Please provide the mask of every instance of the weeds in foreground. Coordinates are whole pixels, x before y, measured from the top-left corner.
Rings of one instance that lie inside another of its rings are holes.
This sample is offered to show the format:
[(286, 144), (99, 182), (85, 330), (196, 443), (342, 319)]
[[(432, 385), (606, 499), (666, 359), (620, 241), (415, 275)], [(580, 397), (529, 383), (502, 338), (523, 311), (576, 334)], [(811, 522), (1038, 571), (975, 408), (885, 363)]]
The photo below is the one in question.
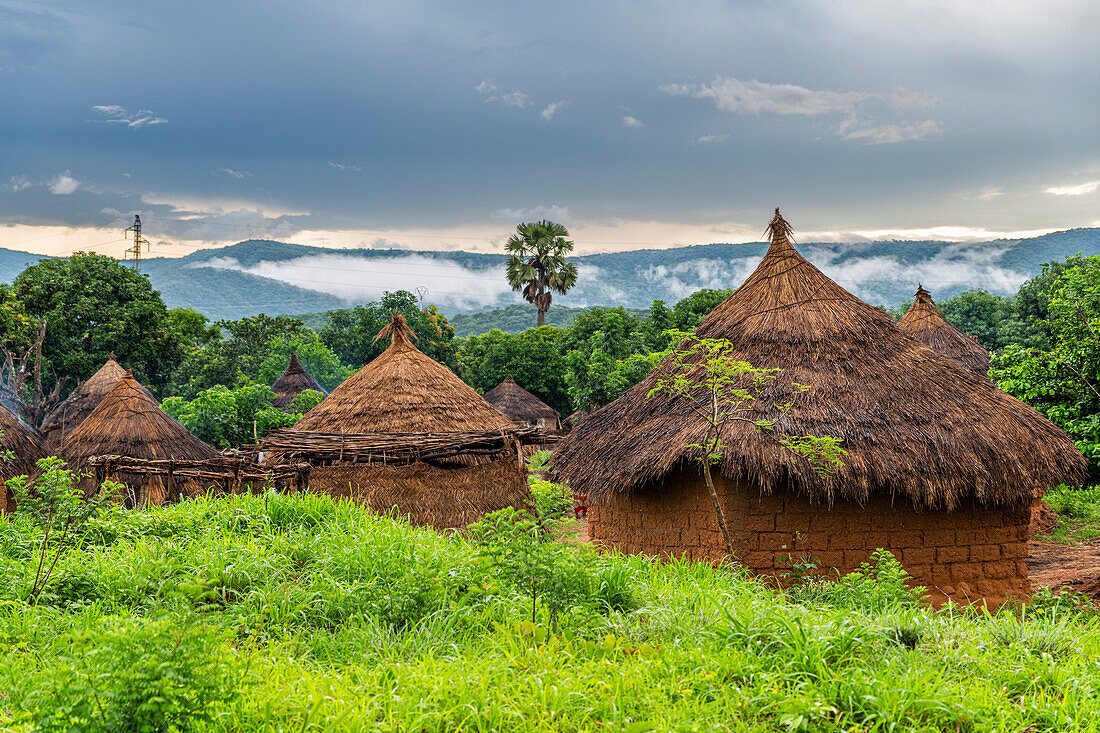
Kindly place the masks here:
[[(0, 524), (0, 728), (20, 730), (331, 730), (653, 731), (657, 730), (826, 731), (1096, 731), (1100, 713), (1100, 630), (1096, 617), (1051, 601), (989, 614), (914, 606), (888, 555), (881, 554), (854, 576), (778, 594), (734, 569), (679, 560), (660, 562), (555, 543), (583, 579), (584, 593), (552, 601), (552, 584), (537, 597), (538, 624), (530, 623), (530, 589), (522, 572), (510, 579), (469, 540), (416, 528), (325, 497), (269, 495), (202, 499), (142, 512), (108, 508), (87, 520), (79, 543), (62, 558), (35, 606), (20, 591), (32, 583), (40, 528), (24, 516)], [(550, 604), (558, 603), (556, 630), (549, 628)]]
[(1055, 527), (1049, 534), (1036, 536), (1038, 540), (1063, 544), (1078, 544), (1091, 543), (1100, 538), (1100, 486), (1078, 488), (1062, 485), (1048, 491), (1043, 498), (1060, 519), (1060, 525)]

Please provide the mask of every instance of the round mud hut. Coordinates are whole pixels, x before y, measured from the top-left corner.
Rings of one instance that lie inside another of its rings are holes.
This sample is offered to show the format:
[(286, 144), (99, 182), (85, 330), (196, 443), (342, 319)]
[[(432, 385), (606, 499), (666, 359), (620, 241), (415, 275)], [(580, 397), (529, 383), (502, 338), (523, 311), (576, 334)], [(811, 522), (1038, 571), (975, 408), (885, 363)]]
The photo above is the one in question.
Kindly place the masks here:
[[(127, 373), (121, 366), (112, 352), (102, 367), (91, 377), (77, 388), (76, 394), (53, 415), (42, 429), (44, 446), (49, 452), (58, 453), (63, 443), (95, 409), (113, 388)], [(141, 389), (147, 391), (143, 385)]]
[[(166, 459), (201, 461), (220, 458), (218, 451), (189, 432), (178, 422), (162, 410), (150, 394), (128, 371), (64, 443), (61, 455), (73, 470), (82, 470), (89, 458), (108, 455), (149, 460)], [(123, 484), (127, 491), (122, 498), (128, 506), (139, 506), (147, 503), (160, 504), (179, 497), (170, 496), (163, 480), (156, 476), (143, 476), (120, 469), (112, 472), (108, 470), (108, 478)], [(180, 488), (185, 495), (199, 493), (204, 489), (193, 480)], [(94, 490), (94, 480), (86, 479), (86, 491)]]
[(515, 382), (510, 374), (499, 384), (484, 395), (484, 399), (514, 422), (525, 426), (536, 427), (543, 431), (556, 432), (561, 430), (561, 416), (558, 412)]
[(5, 404), (0, 404), (0, 430), (3, 434), (0, 440), (0, 447), (5, 452), (10, 451), (13, 455), (10, 461), (0, 460), (0, 511), (10, 511), (14, 509), (14, 499), (6, 485), (6, 481), (14, 476), (25, 475), (34, 475), (38, 470), (37, 461), (46, 455), (36, 434), (13, 412)]
[[(769, 229), (771, 245), (755, 272), (696, 328), (699, 338), (725, 339), (733, 343), (731, 358), (776, 371), (765, 384), (747, 418), (777, 420), (774, 432), (760, 431), (750, 422), (734, 421), (725, 425), (715, 483), (740, 564), (757, 573), (778, 575), (792, 559), (815, 558), (826, 571), (856, 569), (877, 548), (889, 548), (918, 583), (929, 589), (929, 601), (999, 602), (1031, 592), (1026, 563), (1031, 501), (1036, 490), (1081, 478), (1086, 463), (1069, 438), (1035, 410), (995, 388), (992, 383), (903, 333), (888, 315), (849, 294), (801, 256), (790, 243), (790, 228), (777, 211)], [(647, 398), (659, 378), (656, 372), (575, 427), (557, 448), (551, 474), (589, 497), (588, 529), (594, 541), (629, 552), (717, 560), (727, 555), (697, 457), (707, 426), (686, 400), (661, 392)], [(821, 476), (808, 461), (783, 448), (776, 436), (839, 437), (848, 453), (841, 468)], [(785, 414), (778, 406), (793, 403)], [(801, 393), (794, 384), (811, 386)]]
[[(424, 436), (458, 436), (491, 431), (504, 437), (517, 426), (447, 368), (421, 352), (411, 341), (415, 336), (401, 314), (394, 314), (391, 322), (381, 330), (375, 340), (390, 337), (391, 346), (336, 388), (296, 423), (293, 430), (378, 436), (406, 445), (414, 445)], [(395, 511), (413, 523), (443, 529), (464, 527), (487, 513), (511, 506), (523, 507), (530, 501), (526, 473), (515, 452), (493, 455), (469, 453), (438, 459), (429, 458), (392, 465), (383, 460), (359, 462), (340, 460), (314, 464), (309, 481), (310, 488), (338, 497), (352, 497), (379, 512)]]
[(270, 386), (276, 397), (271, 401), (274, 406), (288, 412), (290, 404), (298, 395), (307, 390), (317, 391), (324, 395), (328, 394), (301, 365), (297, 357), (296, 352), (292, 350), (287, 368), (282, 375)]
[(988, 375), (990, 364), (990, 354), (983, 346), (950, 323), (937, 309), (928, 291), (919, 284), (914, 303), (896, 324), (899, 328), (917, 340), (936, 351), (958, 362), (971, 371), (984, 377)]

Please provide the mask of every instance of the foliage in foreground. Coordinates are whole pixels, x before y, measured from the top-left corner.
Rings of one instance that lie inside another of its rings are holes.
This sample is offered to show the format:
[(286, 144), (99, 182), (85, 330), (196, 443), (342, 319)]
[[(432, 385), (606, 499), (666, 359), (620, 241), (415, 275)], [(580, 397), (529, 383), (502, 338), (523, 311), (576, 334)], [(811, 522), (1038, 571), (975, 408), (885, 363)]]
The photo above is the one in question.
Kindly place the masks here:
[[(39, 527), (21, 516), (0, 523), (0, 726), (15, 730), (295, 730), (457, 730), (1022, 731), (1096, 731), (1100, 720), (1100, 633), (1095, 617), (1059, 602), (987, 615), (921, 607), (874, 568), (837, 591), (778, 594), (732, 569), (679, 561), (660, 563), (564, 545), (588, 589), (561, 606), (555, 631), (548, 628), (549, 606), (538, 600), (533, 625), (529, 590), (501, 573), (474, 545), (320, 497), (268, 495), (202, 499), (144, 512), (110, 509), (86, 521), (79, 545), (63, 557), (35, 607), (24, 600), (33, 580)], [(607, 602), (614, 588), (629, 590), (629, 601), (619, 607)], [(858, 602), (869, 587), (879, 600), (872, 609)]]

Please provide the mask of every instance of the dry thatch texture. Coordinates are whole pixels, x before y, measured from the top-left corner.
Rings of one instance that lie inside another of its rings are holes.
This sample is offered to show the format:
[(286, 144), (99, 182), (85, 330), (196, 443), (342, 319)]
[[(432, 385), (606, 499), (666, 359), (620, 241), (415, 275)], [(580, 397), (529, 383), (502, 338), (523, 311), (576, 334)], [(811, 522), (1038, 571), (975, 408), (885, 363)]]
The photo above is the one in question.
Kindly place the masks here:
[(51, 452), (58, 452), (62, 444), (96, 408), (103, 399), (127, 373), (117, 361), (115, 356), (112, 352), (102, 367), (90, 378), (79, 386), (71, 400), (58, 411), (43, 428), (44, 445)]
[[(4, 451), (11, 451), (14, 455), (10, 462), (0, 461), (0, 479), (6, 480), (18, 475), (33, 475), (37, 469), (36, 461), (46, 456), (35, 433), (18, 418), (7, 406), (0, 404), (0, 429), (3, 433), (1, 444)], [(0, 493), (4, 488), (0, 487)]]
[(315, 467), (310, 475), (310, 490), (324, 492), (336, 497), (351, 497), (382, 513), (392, 511), (418, 525), (426, 525), (439, 529), (462, 528), (476, 521), (486, 514), (509, 506), (522, 507), (529, 505), (530, 496), (525, 473), (515, 460), (504, 460), (458, 468), (441, 468), (422, 463), (413, 463), (401, 466), (387, 465)]
[(319, 404), (303, 416), (293, 427), (299, 430), (358, 433), (431, 433), (510, 429), (514, 427), (509, 419), (486, 401), (452, 372), (417, 349), (410, 339), (412, 333), (401, 314), (394, 314), (392, 322), (381, 331), (377, 338), (393, 337), (390, 347), (340, 385)]
[(535, 425), (541, 420), (552, 429), (560, 428), (560, 414), (533, 394), (517, 384), (511, 375), (484, 395), (484, 399), (516, 423)]
[(294, 351), (291, 352), (288, 365), (282, 376), (271, 385), (271, 389), (276, 393), (276, 397), (272, 401), (273, 406), (286, 410), (295, 397), (304, 391), (311, 390), (320, 392), (324, 395), (328, 394), (301, 365)]
[(86, 459), (94, 456), (113, 455), (145, 459), (209, 460), (219, 458), (219, 452), (193, 435), (160, 408), (158, 404), (127, 371), (124, 376), (64, 443), (62, 455), (74, 469), (82, 466)]
[[(952, 508), (971, 496), (984, 504), (1029, 504), (1035, 492), (1061, 482), (1074, 482), (1082, 476), (1086, 462), (1067, 435), (1033, 409), (995, 388), (993, 384), (904, 334), (887, 314), (855, 298), (809, 263), (790, 245), (790, 228), (777, 211), (770, 226), (771, 246), (756, 270), (739, 289), (705, 318), (696, 331), (700, 337), (730, 339), (737, 357), (758, 367), (782, 369), (754, 405), (752, 419), (777, 417), (776, 405), (795, 399), (789, 415), (776, 428), (786, 434), (840, 437), (849, 453), (845, 466), (829, 479), (816, 476), (808, 462), (784, 451), (774, 438), (741, 421), (730, 424), (723, 433), (725, 451), (719, 470), (730, 479), (741, 480), (765, 493), (788, 488), (828, 504), (839, 498), (863, 502), (874, 493), (909, 499), (918, 508)], [(683, 401), (662, 393), (646, 399), (657, 378), (656, 372), (575, 427), (554, 453), (553, 475), (569, 481), (573, 489), (599, 498), (659, 479), (698, 451), (684, 447), (701, 441), (706, 426)], [(795, 396), (791, 383), (812, 385), (808, 392)]]
[(270, 452), (280, 460), (283, 456), (320, 462), (333, 461), (356, 463), (402, 464), (420, 461), (436, 461), (462, 456), (497, 456), (515, 453), (517, 442), (539, 436), (537, 428), (514, 428), (498, 430), (433, 434), (363, 434), (327, 433), (294, 429), (281, 429), (270, 432), (260, 442), (260, 450)]
[(937, 309), (928, 291), (918, 285), (914, 303), (897, 323), (898, 327), (914, 338), (938, 352), (959, 362), (972, 371), (982, 376), (987, 376), (990, 365), (990, 355), (980, 344), (950, 323)]

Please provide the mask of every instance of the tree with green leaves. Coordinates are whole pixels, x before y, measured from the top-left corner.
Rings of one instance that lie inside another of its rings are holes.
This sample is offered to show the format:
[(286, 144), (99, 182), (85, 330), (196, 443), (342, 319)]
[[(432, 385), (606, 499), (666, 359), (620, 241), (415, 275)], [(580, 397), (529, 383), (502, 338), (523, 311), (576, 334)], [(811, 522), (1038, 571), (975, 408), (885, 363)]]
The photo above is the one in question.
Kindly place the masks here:
[(690, 331), (695, 329), (701, 322), (705, 316), (733, 293), (733, 289), (701, 289), (678, 301), (673, 308), (673, 319), (675, 328), (681, 331)]
[(553, 292), (563, 295), (576, 284), (578, 275), (576, 265), (565, 258), (572, 252), (574, 243), (567, 239), (569, 232), (563, 225), (546, 220), (520, 224), (506, 243), (506, 251), (509, 256), (507, 264), (507, 280), (514, 291), (521, 291), (525, 299), (536, 306), (537, 314), (536, 327), (542, 327), (545, 322), (545, 314), (550, 308)]
[(67, 377), (72, 383), (88, 379), (103, 363), (111, 352), (143, 383), (155, 391), (162, 391), (185, 356), (184, 346), (160, 295), (151, 285), (147, 277), (109, 257), (88, 253), (76, 253), (72, 257), (44, 259), (29, 267), (15, 278), (12, 289), (26, 315), (46, 320), (47, 328), (42, 354), (50, 369), (50, 382)]
[(246, 383), (231, 389), (220, 384), (202, 391), (192, 400), (169, 396), (161, 405), (162, 409), (200, 439), (219, 448), (236, 448), (254, 441), (268, 431), (277, 428), (292, 426), (307, 411), (320, 402), (323, 397), (319, 391), (307, 390), (296, 396), (286, 411), (273, 406), (274, 392), (265, 384)]
[(459, 340), (459, 359), (464, 380), (481, 393), (487, 392), (509, 376), (564, 416), (573, 411), (567, 389), (562, 345), (566, 331), (548, 326), (513, 334), (494, 329), (488, 333)]
[[(733, 357), (736, 352), (733, 343), (725, 339), (697, 338), (693, 333), (670, 332), (671, 341), (680, 343), (660, 365), (655, 385), (647, 394), (647, 398), (662, 392), (683, 400), (706, 424), (706, 433), (700, 436), (700, 443), (687, 446), (698, 450), (704, 478), (729, 555), (734, 556), (735, 550), (713, 480), (711, 466), (720, 461), (726, 448), (722, 441), (722, 433), (727, 426), (736, 422), (748, 423), (758, 431), (771, 433), (786, 450), (809, 461), (818, 475), (828, 475), (844, 465), (842, 458), (848, 454), (840, 445), (840, 438), (788, 435), (774, 432), (777, 420), (789, 412), (793, 402), (777, 405), (779, 416), (773, 419), (753, 419), (754, 404), (769, 382), (777, 378), (780, 369), (761, 369)], [(808, 390), (811, 386), (792, 383), (796, 393)]]
[(1091, 480), (1100, 479), (1100, 256), (1077, 257), (1053, 279), (1043, 300), (1047, 314), (1046, 327), (1049, 346), (1043, 349), (1014, 344), (993, 355), (990, 376), (1000, 388), (1033, 406), (1069, 434), (1089, 461)]

